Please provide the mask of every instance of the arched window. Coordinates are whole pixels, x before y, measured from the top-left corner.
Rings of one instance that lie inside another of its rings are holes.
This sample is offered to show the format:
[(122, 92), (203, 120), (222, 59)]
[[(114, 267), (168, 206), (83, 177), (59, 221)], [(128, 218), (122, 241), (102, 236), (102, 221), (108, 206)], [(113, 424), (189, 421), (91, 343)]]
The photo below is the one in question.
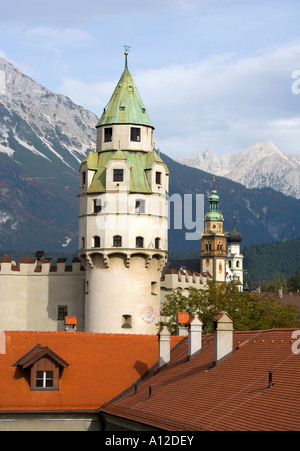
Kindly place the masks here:
[(240, 262), (238, 260), (236, 263), (236, 267), (239, 268), (240, 266)]
[(81, 239), (81, 248), (84, 249), (85, 247), (85, 239), (83, 236)]
[(155, 239), (155, 249), (160, 249), (160, 238), (158, 237), (156, 238)]
[(136, 240), (136, 248), (143, 248), (144, 246), (144, 238), (142, 237), (137, 237)]
[(99, 236), (95, 236), (93, 239), (94, 242), (93, 245), (94, 248), (100, 248), (100, 242), (101, 244), (100, 239), (100, 237)]
[(116, 236), (114, 236), (113, 239), (113, 247), (122, 247), (122, 237), (118, 235)]

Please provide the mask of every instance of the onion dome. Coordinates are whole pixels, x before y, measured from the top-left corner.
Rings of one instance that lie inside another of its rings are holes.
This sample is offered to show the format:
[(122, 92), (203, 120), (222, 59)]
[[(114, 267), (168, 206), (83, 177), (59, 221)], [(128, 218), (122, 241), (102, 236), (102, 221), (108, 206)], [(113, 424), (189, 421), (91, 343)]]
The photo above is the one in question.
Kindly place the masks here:
[(230, 243), (239, 243), (242, 241), (243, 237), (241, 233), (236, 230), (235, 223), (235, 214), (233, 220), (234, 218), (233, 230), (227, 234), (227, 242)]

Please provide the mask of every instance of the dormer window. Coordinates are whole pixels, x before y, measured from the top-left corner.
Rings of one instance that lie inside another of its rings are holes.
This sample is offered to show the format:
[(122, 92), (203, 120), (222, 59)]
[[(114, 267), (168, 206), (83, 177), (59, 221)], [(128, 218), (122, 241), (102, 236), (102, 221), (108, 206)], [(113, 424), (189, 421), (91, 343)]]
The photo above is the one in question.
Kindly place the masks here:
[(54, 379), (53, 378), (54, 372), (52, 371), (37, 371), (36, 376), (36, 388), (45, 388), (43, 389), (49, 388), (53, 388), (53, 383)]
[(47, 347), (38, 345), (34, 348), (17, 362), (14, 366), (30, 372), (30, 387), (31, 391), (59, 391), (59, 380), (62, 374), (64, 368), (68, 368), (69, 364)]
[(124, 170), (122, 169), (114, 169), (113, 177), (113, 181), (116, 182), (123, 182), (124, 178)]
[(156, 172), (156, 183), (157, 185), (161, 185), (162, 175), (162, 173), (160, 172)]

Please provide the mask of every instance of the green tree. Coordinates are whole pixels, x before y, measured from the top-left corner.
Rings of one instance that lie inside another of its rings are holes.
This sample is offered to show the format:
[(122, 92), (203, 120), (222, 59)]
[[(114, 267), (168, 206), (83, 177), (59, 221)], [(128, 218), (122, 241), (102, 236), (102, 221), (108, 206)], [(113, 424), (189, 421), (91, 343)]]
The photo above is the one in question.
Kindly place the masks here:
[(297, 271), (292, 277), (288, 279), (288, 290), (292, 292), (296, 292), (300, 290), (300, 273)]
[(277, 328), (289, 328), (298, 327), (297, 318), (297, 307), (290, 305), (286, 306), (274, 299), (261, 300), (253, 293), (240, 293), (236, 287), (226, 284), (219, 285), (211, 282), (208, 290), (198, 290), (190, 288), (188, 297), (184, 296), (180, 289), (169, 295), (161, 313), (165, 317), (169, 319), (165, 322), (161, 322), (160, 325), (166, 324), (172, 333), (176, 333), (177, 322), (177, 312), (187, 312), (191, 315), (198, 314), (204, 324), (204, 334), (212, 333), (213, 329), (212, 319), (221, 311), (226, 311), (234, 320), (234, 328), (239, 331), (246, 330), (263, 330)]

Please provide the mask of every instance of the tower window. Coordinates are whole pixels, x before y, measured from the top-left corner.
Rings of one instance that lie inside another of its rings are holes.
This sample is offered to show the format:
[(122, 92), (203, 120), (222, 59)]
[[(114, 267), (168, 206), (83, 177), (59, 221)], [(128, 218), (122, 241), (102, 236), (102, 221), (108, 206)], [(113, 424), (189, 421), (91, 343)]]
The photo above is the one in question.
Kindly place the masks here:
[(144, 246), (144, 238), (142, 237), (137, 237), (136, 240), (136, 248), (143, 248)]
[(211, 242), (206, 242), (206, 252), (211, 252), (212, 249)]
[(156, 238), (155, 241), (155, 249), (160, 249), (160, 238)]
[(124, 173), (123, 169), (114, 169), (113, 180), (115, 182), (123, 182), (124, 177)]
[(153, 295), (157, 295), (158, 293), (158, 286), (157, 282), (151, 282), (151, 294)]
[(145, 200), (138, 199), (140, 200), (136, 200), (135, 209), (135, 213), (136, 213), (140, 214), (145, 213)]
[(128, 329), (132, 328), (132, 316), (130, 315), (123, 315), (122, 317), (123, 325), (122, 323), (122, 328), (126, 328)]
[(122, 237), (118, 235), (116, 236), (114, 236), (113, 239), (113, 247), (122, 247)]
[(111, 142), (112, 140), (112, 130), (114, 129), (110, 128), (105, 128), (104, 131), (104, 142)]
[(161, 172), (156, 172), (156, 184), (161, 185), (161, 174), (162, 176)]
[(94, 213), (98, 213), (101, 212), (102, 207), (101, 202), (101, 200), (99, 199), (95, 200), (94, 201)]
[(138, 142), (142, 141), (141, 140), (141, 129), (139, 128), (131, 127), (131, 141)]
[(86, 172), (82, 172), (81, 176), (82, 180), (82, 185), (83, 187), (86, 183)]
[(100, 248), (100, 238), (99, 236), (95, 236), (93, 240), (94, 242), (93, 244), (95, 245), (92, 247), (96, 248)]

